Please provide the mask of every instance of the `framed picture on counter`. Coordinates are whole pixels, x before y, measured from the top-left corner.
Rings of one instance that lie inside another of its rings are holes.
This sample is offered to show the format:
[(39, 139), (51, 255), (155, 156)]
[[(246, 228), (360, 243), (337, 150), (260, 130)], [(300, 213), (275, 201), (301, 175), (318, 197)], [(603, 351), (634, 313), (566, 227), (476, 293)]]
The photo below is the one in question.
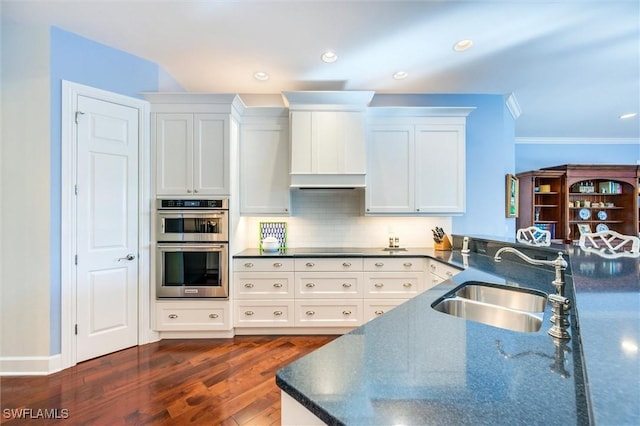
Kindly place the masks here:
[(511, 174), (506, 174), (506, 192), (505, 196), (506, 202), (506, 218), (518, 218), (519, 191), (519, 179), (515, 176)]

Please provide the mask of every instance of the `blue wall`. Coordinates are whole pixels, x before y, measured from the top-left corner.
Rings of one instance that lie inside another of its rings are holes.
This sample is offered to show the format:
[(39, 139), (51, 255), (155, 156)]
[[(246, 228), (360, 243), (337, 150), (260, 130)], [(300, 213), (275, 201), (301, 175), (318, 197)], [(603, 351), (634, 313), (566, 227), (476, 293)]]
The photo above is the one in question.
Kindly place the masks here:
[(640, 159), (640, 143), (617, 144), (613, 142), (609, 144), (564, 144), (560, 143), (550, 144), (519, 143), (515, 145), (516, 163), (516, 171), (521, 172), (565, 164), (620, 164), (635, 165)]
[(132, 97), (140, 97), (138, 93), (144, 91), (158, 91), (159, 67), (153, 63), (54, 27), (52, 27), (50, 33), (51, 120), (51, 234), (50, 238), (51, 266), (51, 313), (50, 324), (51, 354), (61, 354), (61, 135), (61, 81), (65, 80)]

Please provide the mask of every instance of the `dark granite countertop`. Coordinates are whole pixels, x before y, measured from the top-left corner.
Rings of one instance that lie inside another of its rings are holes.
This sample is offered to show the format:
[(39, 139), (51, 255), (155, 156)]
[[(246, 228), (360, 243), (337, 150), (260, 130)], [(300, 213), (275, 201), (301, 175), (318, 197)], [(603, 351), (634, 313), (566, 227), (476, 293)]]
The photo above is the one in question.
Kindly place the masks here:
[[(434, 301), (464, 282), (475, 280), (553, 292), (551, 269), (524, 265), (506, 254), (503, 262), (495, 263), (491, 257), (497, 248), (489, 242), (478, 253), (442, 252), (429, 249), (414, 249), (389, 255), (431, 257), (465, 269), (453, 278), (427, 291), (278, 371), (276, 377), (277, 385), (327, 424), (364, 425), (401, 424), (596, 424), (611, 425), (640, 424), (640, 365), (637, 345), (640, 339), (640, 278), (637, 258), (606, 259), (586, 254), (569, 246), (547, 248), (548, 258), (553, 258), (554, 251), (562, 249), (568, 254), (571, 268), (567, 277), (567, 296), (572, 300), (570, 342), (560, 342), (548, 335), (550, 306), (547, 302), (543, 325), (539, 332), (523, 333), (501, 329), (437, 312), (430, 307)], [(359, 256), (386, 255), (379, 249), (358, 249)], [(291, 251), (266, 256), (299, 257), (308, 254)], [(258, 251), (247, 250), (233, 257), (264, 256)]]

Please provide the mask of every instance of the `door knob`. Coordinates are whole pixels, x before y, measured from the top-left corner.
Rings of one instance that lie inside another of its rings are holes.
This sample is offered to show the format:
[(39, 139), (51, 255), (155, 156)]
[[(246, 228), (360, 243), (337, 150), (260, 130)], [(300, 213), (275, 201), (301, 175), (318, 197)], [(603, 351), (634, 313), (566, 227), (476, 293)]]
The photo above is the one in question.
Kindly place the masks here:
[(123, 260), (125, 260), (130, 261), (135, 259), (135, 256), (133, 254), (129, 253), (124, 257), (119, 258), (118, 261), (119, 262)]

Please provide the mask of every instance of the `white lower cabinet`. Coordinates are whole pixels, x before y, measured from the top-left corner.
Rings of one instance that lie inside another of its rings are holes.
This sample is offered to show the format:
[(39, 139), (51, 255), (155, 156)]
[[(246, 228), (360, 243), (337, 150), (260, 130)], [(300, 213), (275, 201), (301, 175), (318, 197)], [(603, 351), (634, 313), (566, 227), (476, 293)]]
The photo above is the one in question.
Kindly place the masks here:
[(331, 326), (338, 330), (358, 326), (385, 313), (428, 288), (426, 284), (427, 259), (419, 257), (380, 257), (324, 258), (234, 258), (233, 302), (234, 310), (234, 326), (239, 329), (250, 329), (288, 328), (309, 331), (314, 328), (331, 332)]
[(430, 274), (431, 286), (432, 287), (439, 284), (444, 281), (448, 280), (461, 271), (460, 269), (454, 267), (436, 260), (429, 260), (429, 270)]
[(365, 322), (381, 315), (425, 290), (425, 272), (426, 260), (422, 258), (365, 258), (363, 266), (364, 270), (364, 318)]
[(231, 322), (229, 308), (229, 303), (225, 301), (202, 301), (194, 300), (192, 301), (173, 301), (169, 302), (159, 301), (156, 302), (156, 325), (155, 330), (162, 331), (210, 331), (231, 330)]

